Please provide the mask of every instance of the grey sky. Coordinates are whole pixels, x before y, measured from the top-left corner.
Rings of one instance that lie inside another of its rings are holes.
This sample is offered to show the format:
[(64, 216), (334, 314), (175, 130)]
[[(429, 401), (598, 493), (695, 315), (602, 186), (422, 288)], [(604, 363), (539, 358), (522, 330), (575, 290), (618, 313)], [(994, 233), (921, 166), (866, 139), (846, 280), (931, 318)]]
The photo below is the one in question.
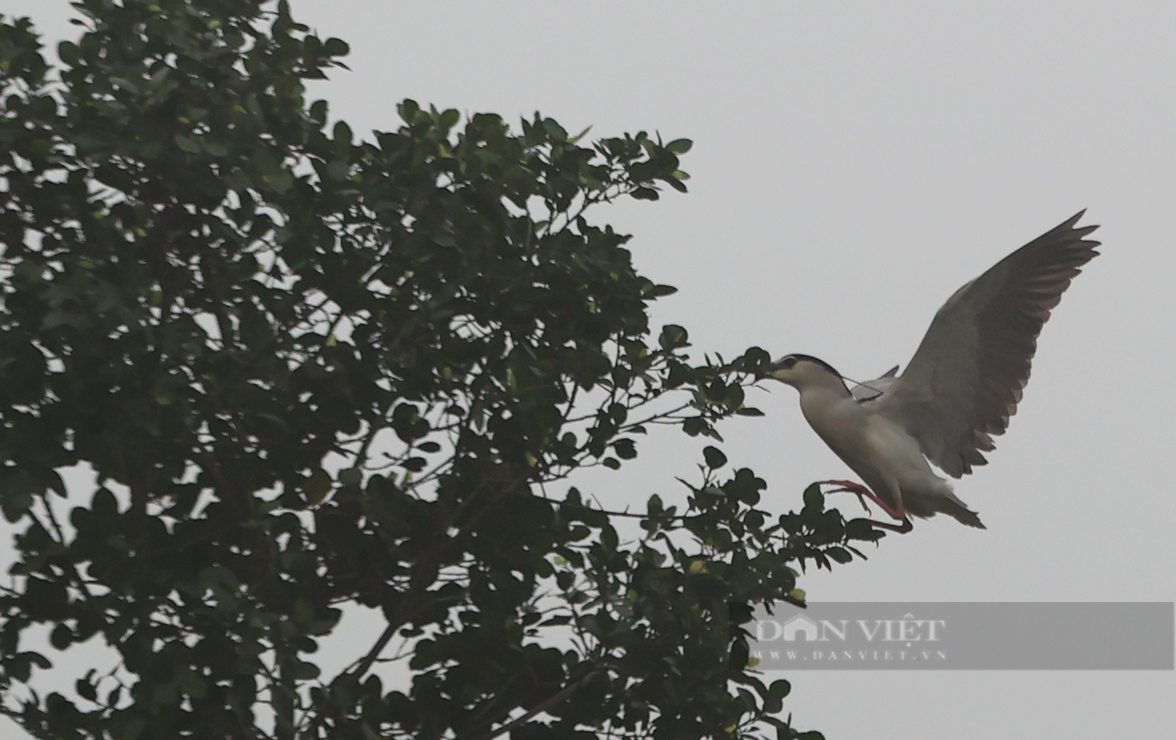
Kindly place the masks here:
[[(687, 325), (697, 350), (732, 355), (755, 343), (777, 355), (795, 351), (818, 355), (851, 377), (871, 377), (909, 358), (936, 309), (952, 292), (1009, 252), (1085, 207), (1104, 248), (1073, 285), (1045, 328), (1024, 402), (987, 466), (956, 484), (956, 493), (984, 518), (988, 531), (971, 530), (946, 517), (917, 522), (912, 534), (887, 539), (863, 561), (802, 578), (810, 599), (828, 601), (1176, 601), (1176, 476), (1173, 472), (1176, 250), (1171, 235), (1176, 199), (1176, 5), (1169, 1), (865, 2), (800, 0), (734, 3), (379, 2), (355, 0), (290, 0), (296, 18), (352, 44), (351, 68), (312, 90), (357, 131), (398, 126), (394, 107), (403, 97), (469, 112), (494, 111), (513, 121), (538, 109), (575, 131), (592, 124), (598, 136), (642, 129), (696, 141), (683, 166), (691, 173), (690, 194), (602, 209), (593, 217), (636, 235), (630, 246), (646, 275), (681, 289), (658, 306), (656, 319)], [(925, 738), (1176, 736), (1176, 675), (1169, 673), (839, 673), (796, 674), (786, 708), (800, 724), (836, 737)], [(849, 473), (802, 422), (793, 389), (779, 386), (751, 398), (768, 416), (728, 424), (724, 449), (734, 464), (751, 466), (770, 483), (770, 509), (796, 508), (806, 483)], [(654, 491), (677, 496), (673, 476), (690, 474), (699, 444), (678, 439), (649, 451), (613, 479), (639, 502)], [(61, 22), (65, 0), (2, 0), (3, 13), (33, 14), (51, 39), (73, 31)], [(833, 501), (849, 514), (858, 504), (849, 497)]]

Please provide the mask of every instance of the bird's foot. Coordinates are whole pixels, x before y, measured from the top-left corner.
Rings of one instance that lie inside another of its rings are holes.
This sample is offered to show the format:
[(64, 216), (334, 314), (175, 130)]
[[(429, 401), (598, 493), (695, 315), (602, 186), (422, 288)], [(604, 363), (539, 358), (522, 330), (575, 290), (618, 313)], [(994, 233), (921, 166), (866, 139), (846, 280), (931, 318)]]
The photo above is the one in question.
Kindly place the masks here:
[(850, 481), (840, 480), (827, 480), (825, 481), (820, 481), (818, 485), (834, 485), (839, 487), (826, 492), (829, 494), (841, 492), (849, 492), (855, 494), (866, 513), (873, 513), (865, 501), (867, 497), (882, 505), (877, 499), (873, 492), (864, 486)]
[(901, 520), (901, 524), (896, 524), (869, 519), (865, 520), (874, 527), (885, 529), (898, 533), (905, 533), (913, 530), (913, 525), (909, 518), (904, 515)]
[(884, 512), (901, 523), (897, 524), (869, 519), (866, 519), (871, 525), (899, 533), (905, 533), (913, 530), (913, 525), (905, 511), (896, 510), (881, 500), (868, 488), (855, 482), (843, 480), (829, 480), (818, 482), (822, 485), (833, 485), (838, 487), (826, 493), (849, 492), (855, 494), (865, 510), (868, 514), (872, 513), (864, 499), (868, 498), (878, 505)]

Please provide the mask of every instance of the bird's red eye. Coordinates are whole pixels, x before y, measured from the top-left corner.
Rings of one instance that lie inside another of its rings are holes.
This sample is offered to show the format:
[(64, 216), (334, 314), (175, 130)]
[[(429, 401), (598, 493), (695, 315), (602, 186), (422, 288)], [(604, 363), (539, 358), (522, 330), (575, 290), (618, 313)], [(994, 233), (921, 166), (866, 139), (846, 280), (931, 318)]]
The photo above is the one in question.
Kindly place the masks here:
[(791, 369), (797, 362), (797, 358), (789, 356), (780, 361), (780, 367), (784, 369)]

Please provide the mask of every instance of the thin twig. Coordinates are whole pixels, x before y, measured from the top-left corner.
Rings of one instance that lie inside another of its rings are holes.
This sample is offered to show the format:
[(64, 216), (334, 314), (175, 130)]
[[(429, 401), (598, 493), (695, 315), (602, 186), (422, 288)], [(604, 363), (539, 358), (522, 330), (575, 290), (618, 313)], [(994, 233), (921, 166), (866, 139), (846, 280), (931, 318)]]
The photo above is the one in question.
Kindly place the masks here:
[(605, 669), (601, 667), (594, 669), (575, 682), (565, 687), (555, 694), (536, 705), (524, 714), (491, 732), (482, 736), (476, 740), (489, 740), (509, 732), (528, 721), (538, 714), (552, 707), (568, 698), (577, 691), (584, 686), (600, 672)]

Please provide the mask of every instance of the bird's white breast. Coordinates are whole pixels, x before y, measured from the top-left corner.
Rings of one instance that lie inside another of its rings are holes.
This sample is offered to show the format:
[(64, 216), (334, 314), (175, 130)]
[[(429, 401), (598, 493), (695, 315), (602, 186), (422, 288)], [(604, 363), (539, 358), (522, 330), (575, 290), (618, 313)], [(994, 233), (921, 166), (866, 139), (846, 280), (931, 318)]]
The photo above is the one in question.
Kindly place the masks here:
[(897, 500), (900, 489), (936, 487), (939, 480), (931, 470), (915, 439), (895, 423), (872, 412), (869, 402), (862, 403), (825, 388), (810, 388), (802, 392), (800, 400), (803, 415), (822, 440), (880, 496), (894, 495)]

